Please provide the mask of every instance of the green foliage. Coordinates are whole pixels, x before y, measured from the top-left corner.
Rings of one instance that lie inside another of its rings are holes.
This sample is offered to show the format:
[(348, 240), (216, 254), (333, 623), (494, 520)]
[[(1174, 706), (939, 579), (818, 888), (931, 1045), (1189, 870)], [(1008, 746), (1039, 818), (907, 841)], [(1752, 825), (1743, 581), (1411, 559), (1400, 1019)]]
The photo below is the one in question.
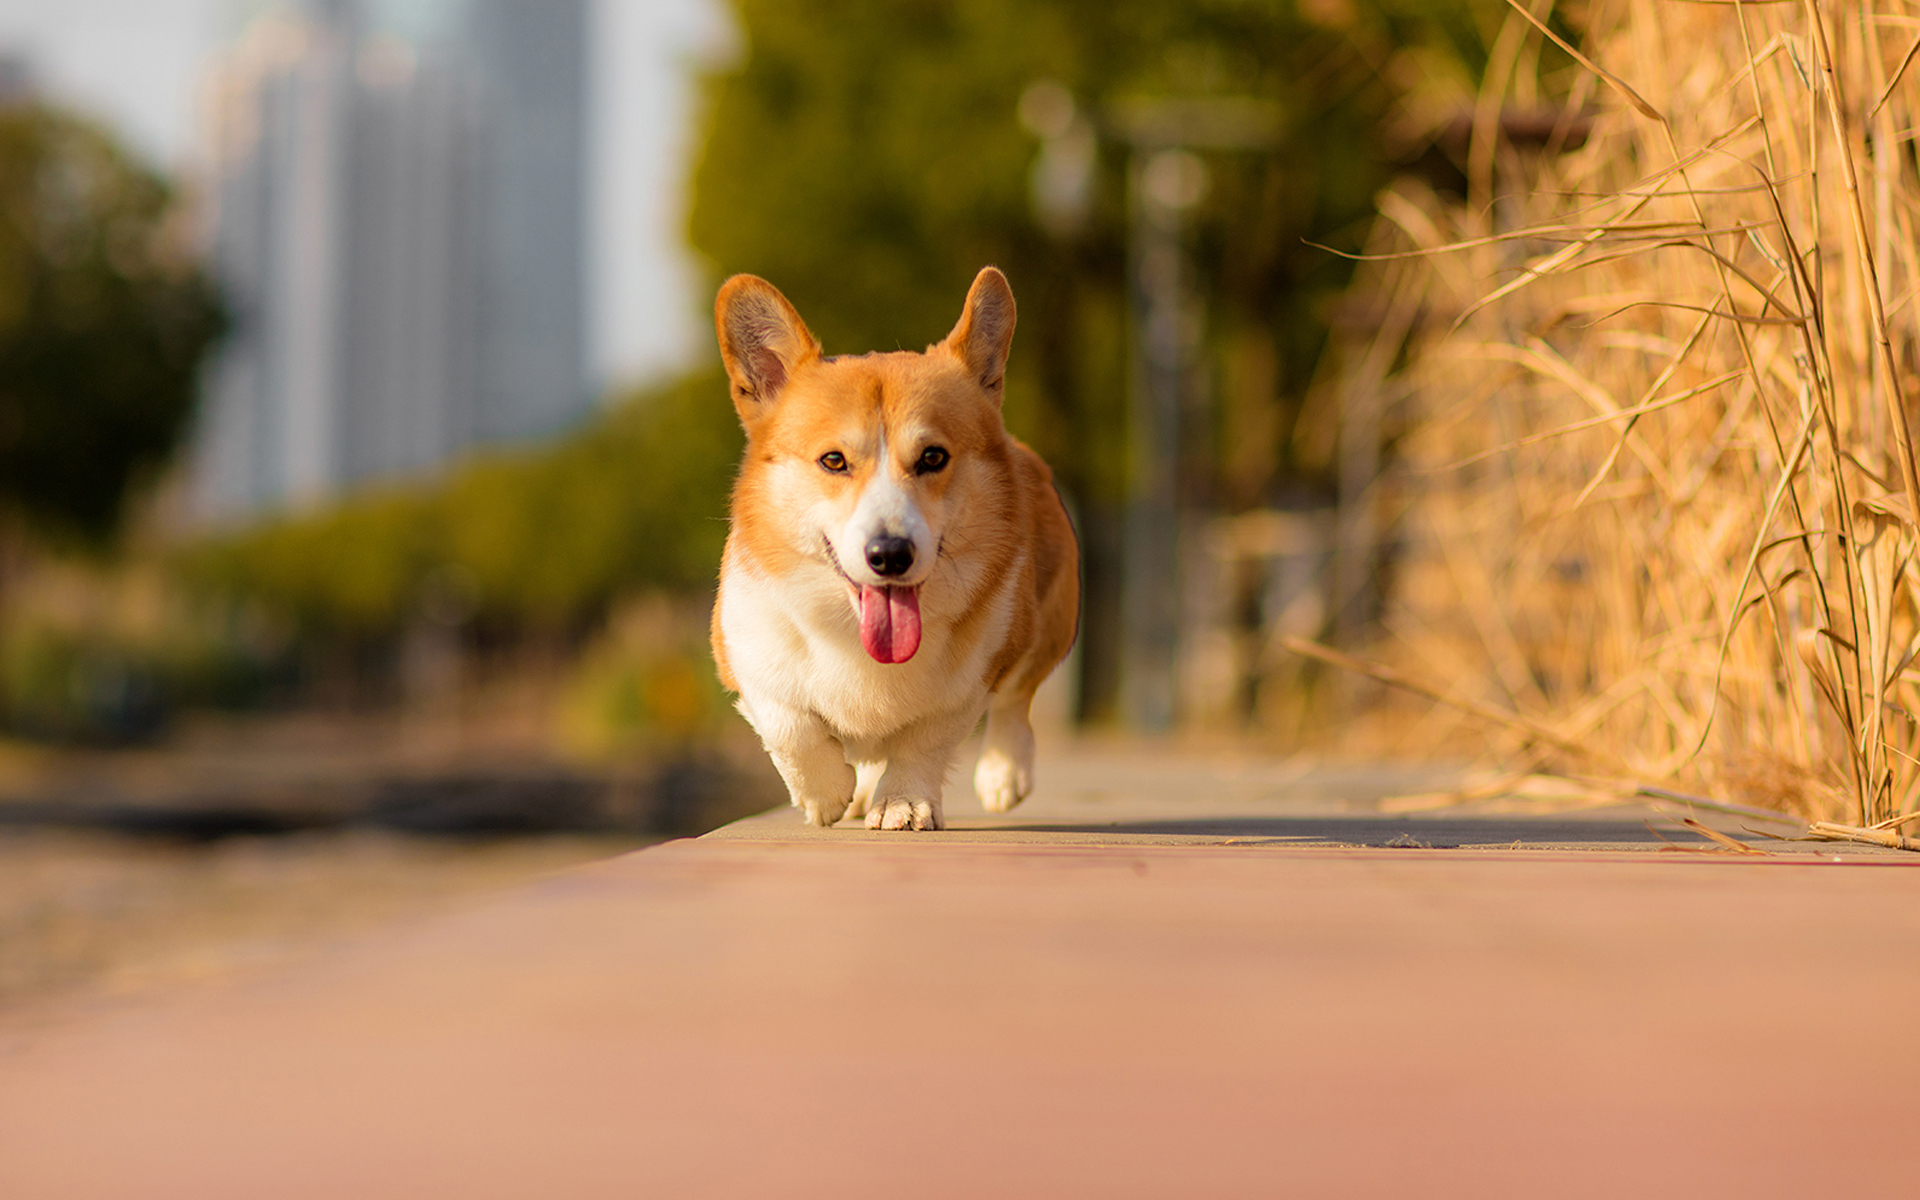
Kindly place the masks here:
[(115, 531), (130, 488), (159, 467), (176, 443), (192, 405), (200, 360), (220, 329), (220, 313), (211, 286), (178, 254), (167, 186), (90, 125), (40, 107), (20, 106), (0, 110), (0, 505), (43, 531), (99, 543)]
[(704, 606), (675, 603), (656, 593), (615, 613), (606, 632), (583, 652), (565, 687), (558, 713), (560, 743), (578, 755), (599, 757), (697, 742), (732, 724), (731, 705), (713, 670), (707, 643)]
[(722, 377), (704, 374), (623, 401), (590, 425), (558, 443), (528, 451), (494, 451), (469, 460), (435, 483), (364, 492), (324, 511), (280, 520), (183, 550), (178, 561), (187, 578), (206, 591), (251, 603), (313, 635), (390, 635), (427, 608), (521, 629), (570, 629), (602, 613), (621, 593), (638, 588), (705, 590), (717, 573), (729, 489), (741, 441)]
[[(918, 347), (945, 334), (974, 271), (991, 261), (1009, 271), (1022, 312), (1008, 392), (1009, 423), (1053, 463), (1064, 484), (1084, 505), (1118, 504), (1125, 487), (1126, 150), (1107, 123), (1116, 103), (1146, 97), (1248, 96), (1276, 105), (1284, 128), (1269, 151), (1210, 153), (1213, 184), (1196, 236), (1217, 354), (1251, 359), (1254, 369), (1224, 361), (1221, 376), (1262, 394), (1223, 404), (1222, 457), (1244, 465), (1229, 483), (1229, 502), (1252, 504), (1288, 478), (1292, 420), (1325, 341), (1328, 300), (1348, 281), (1350, 264), (1302, 241), (1351, 238), (1383, 184), (1424, 146), (1405, 129), (1406, 78), (1432, 78), (1436, 63), (1455, 63), (1457, 78), (1476, 76), (1505, 7), (1480, 0), (1322, 0), (1314, 5), (1238, 0), (921, 0), (731, 0), (747, 42), (744, 59), (710, 80), (706, 132), (690, 215), (692, 240), (722, 274), (745, 270), (770, 278), (792, 298), (831, 352)], [(1039, 146), (1015, 118), (1022, 91), (1042, 78), (1062, 82), (1103, 127), (1092, 207), (1084, 228), (1073, 237), (1049, 237), (1030, 213), (1027, 179)], [(1270, 443), (1258, 454), (1236, 444), (1251, 436)]]
[(191, 621), (171, 621), (139, 629), (94, 613), (29, 612), (14, 604), (0, 618), (0, 729), (51, 740), (113, 743), (140, 740), (160, 732), (175, 708), (184, 705), (223, 707), (243, 706), (257, 699), (269, 684), (267, 664), (240, 639)]
[(125, 649), (49, 627), (9, 627), (0, 639), (0, 715), (8, 728), (44, 737), (117, 740), (142, 736), (157, 726), (161, 712), (155, 673), (143, 655), (129, 654)]

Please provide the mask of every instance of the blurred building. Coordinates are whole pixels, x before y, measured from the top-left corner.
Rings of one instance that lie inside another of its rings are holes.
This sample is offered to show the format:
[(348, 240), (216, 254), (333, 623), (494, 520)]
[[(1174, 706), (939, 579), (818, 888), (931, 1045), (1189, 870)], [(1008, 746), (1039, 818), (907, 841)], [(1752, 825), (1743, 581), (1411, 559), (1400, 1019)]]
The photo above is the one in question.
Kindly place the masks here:
[(233, 311), (235, 329), (208, 379), (197, 439), (197, 490), (203, 515), (217, 520), (325, 498), (359, 482), (428, 471), (471, 443), (533, 437), (565, 427), (590, 408), (583, 257), (586, 0), (311, 0), (256, 18), (215, 69), (210, 86), (209, 232), (215, 266)]
[(38, 99), (38, 87), (33, 62), (25, 52), (13, 47), (0, 48), (0, 109), (25, 104)]

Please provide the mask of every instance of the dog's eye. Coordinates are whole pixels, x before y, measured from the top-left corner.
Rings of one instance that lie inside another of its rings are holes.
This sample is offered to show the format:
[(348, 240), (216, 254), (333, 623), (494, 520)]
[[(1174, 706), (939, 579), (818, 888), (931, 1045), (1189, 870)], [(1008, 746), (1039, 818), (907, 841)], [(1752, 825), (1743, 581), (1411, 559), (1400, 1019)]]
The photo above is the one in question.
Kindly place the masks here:
[(817, 462), (826, 470), (833, 473), (845, 473), (848, 469), (848, 464), (844, 455), (838, 451), (831, 451), (822, 456)]
[(950, 456), (947, 450), (938, 446), (932, 446), (925, 450), (915, 464), (915, 474), (926, 474), (940, 471), (949, 463)]

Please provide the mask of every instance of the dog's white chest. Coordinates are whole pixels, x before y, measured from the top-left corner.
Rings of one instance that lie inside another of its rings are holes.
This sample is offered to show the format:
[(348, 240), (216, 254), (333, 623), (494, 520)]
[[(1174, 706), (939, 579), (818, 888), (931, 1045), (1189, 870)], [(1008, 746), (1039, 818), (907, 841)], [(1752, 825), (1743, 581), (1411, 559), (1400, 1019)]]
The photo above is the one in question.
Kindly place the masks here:
[(920, 650), (908, 663), (884, 664), (872, 660), (861, 648), (856, 618), (839, 580), (771, 579), (742, 570), (728, 572), (720, 614), (730, 666), (750, 709), (769, 702), (814, 713), (846, 740), (880, 741), (929, 717), (984, 707), (986, 696), (985, 670), (1005, 636), (1008, 621), (998, 612), (985, 635), (954, 662), (950, 621), (937, 617), (927, 621)]

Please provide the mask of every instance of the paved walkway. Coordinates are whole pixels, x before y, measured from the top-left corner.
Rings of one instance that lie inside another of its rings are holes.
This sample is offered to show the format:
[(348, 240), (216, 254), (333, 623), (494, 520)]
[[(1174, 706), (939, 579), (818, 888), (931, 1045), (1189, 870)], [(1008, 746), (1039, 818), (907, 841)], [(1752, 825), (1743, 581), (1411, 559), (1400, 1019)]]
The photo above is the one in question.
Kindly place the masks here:
[(1647, 830), (1649, 818), (1674, 842), (1711, 846), (1650, 811), (1391, 813), (1377, 799), (1418, 779), (1086, 753), (1050, 763), (1051, 800), (939, 836), (801, 830), (787, 811), (557, 876), (456, 916), (387, 931), (288, 972), (195, 989), (0, 1040), (0, 1197), (146, 1198), (583, 1197), (1775, 1196), (1908, 1194), (1914, 1189), (1920, 1031), (1920, 857), (1765, 842), (1730, 818), (1712, 823), (1775, 854), (1675, 852)]

